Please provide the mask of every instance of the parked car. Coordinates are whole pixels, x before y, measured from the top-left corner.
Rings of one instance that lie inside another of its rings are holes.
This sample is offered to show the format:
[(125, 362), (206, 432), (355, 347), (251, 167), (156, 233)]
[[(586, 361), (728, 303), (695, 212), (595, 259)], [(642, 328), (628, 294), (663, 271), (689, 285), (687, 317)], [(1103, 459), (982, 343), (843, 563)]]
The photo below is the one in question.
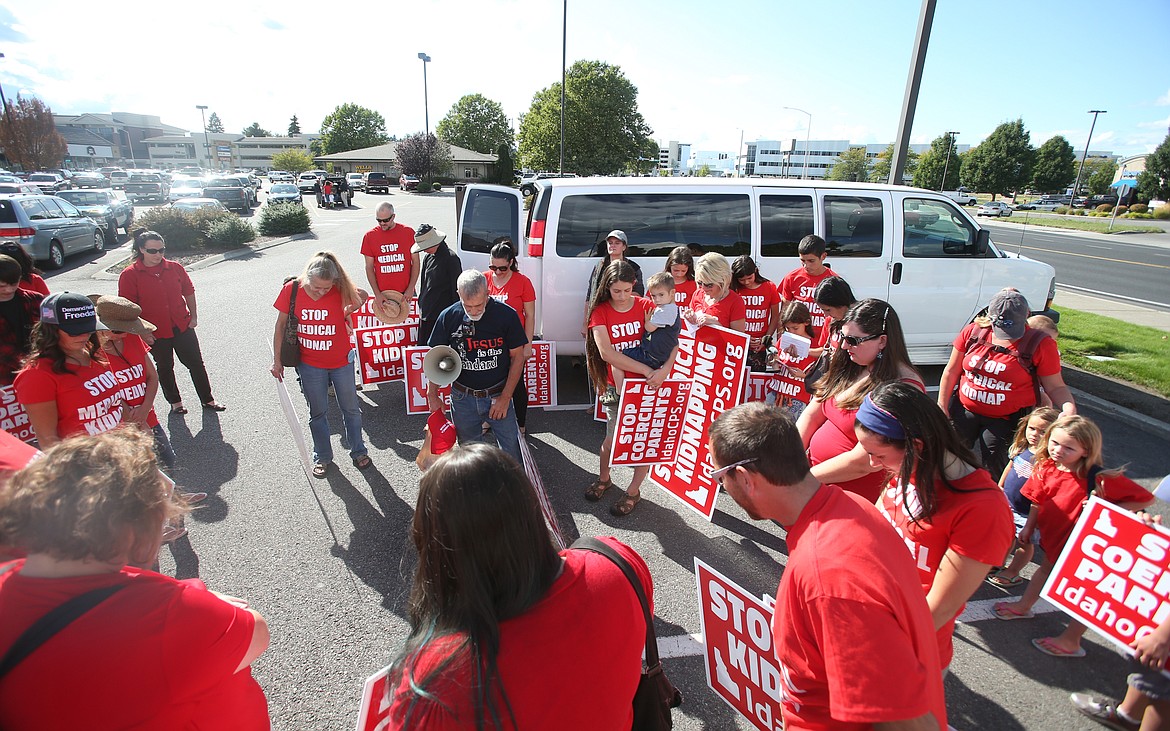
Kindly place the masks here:
[(417, 177), (410, 175), (404, 175), (406, 174), (400, 176), (399, 181), (400, 191), (416, 191), (420, 181)]
[[(248, 214), (252, 206), (252, 196), (254, 192), (245, 179), (238, 176), (220, 176), (208, 180), (203, 188), (204, 198), (187, 199), (200, 201), (210, 199), (216, 200), (223, 204), (226, 208)], [(171, 207), (180, 207), (178, 204), (186, 201), (179, 201)]]
[(1119, 201), (1118, 195), (1109, 194), (1092, 195), (1086, 202), (1085, 207), (1090, 209), (1094, 209), (1101, 205), (1111, 205), (1116, 206)]
[(98, 171), (100, 173), (109, 180), (110, 178), (110, 174), (115, 171), (121, 170), (121, 168), (114, 166), (100, 167)]
[(145, 200), (152, 200), (162, 204), (168, 200), (170, 189), (170, 183), (162, 174), (155, 172), (134, 172), (124, 186), (125, 193), (132, 201)]
[(972, 205), (977, 202), (976, 196), (964, 187), (960, 187), (956, 190), (952, 191), (942, 191), (942, 194), (950, 198), (963, 206)]
[(5, 174), (0, 176), (0, 194), (43, 194), (40, 188), (19, 178), (14, 175)]
[(204, 180), (196, 178), (176, 178), (172, 183), (168, 198), (169, 202), (173, 202), (185, 198), (203, 197)]
[(82, 172), (75, 174), (71, 182), (74, 188), (105, 188), (110, 187), (110, 182), (105, 176), (98, 172)]
[(211, 208), (226, 211), (230, 210), (220, 201), (213, 198), (186, 198), (170, 204), (168, 207), (176, 210), (185, 211), (193, 211), (207, 208)]
[(321, 185), (321, 178), (315, 171), (309, 171), (301, 173), (297, 180), (297, 187), (303, 193), (316, 193)]
[(977, 217), (983, 216), (1010, 217), (1012, 214), (1012, 207), (1001, 201), (994, 201), (985, 203), (979, 206), (976, 212)]
[(528, 178), (523, 179), (520, 188), (521, 193), (524, 197), (536, 194), (536, 182), (540, 180), (564, 178), (575, 178), (578, 176), (574, 173), (560, 173), (542, 172)]
[(103, 229), (107, 243), (117, 244), (117, 228), (123, 228), (128, 235), (133, 222), (134, 210), (132, 203), (120, 193), (104, 190), (80, 190), (60, 191), (56, 196), (69, 202), (98, 223)]
[(51, 195), (20, 195), (0, 196), (0, 239), (16, 240), (36, 260), (45, 262), (46, 268), (55, 269), (62, 267), (67, 255), (86, 250), (103, 251), (106, 238), (101, 227), (69, 202)]
[(267, 196), (267, 201), (269, 205), (277, 203), (294, 203), (303, 205), (303, 200), (301, 192), (296, 185), (289, 183), (276, 183), (271, 186)]
[(362, 173), (348, 173), (345, 177), (348, 184), (351, 190), (356, 191), (360, 190), (363, 191), (366, 189), (365, 180)]
[(250, 205), (253, 207), (259, 205), (259, 186), (258, 188), (259, 179), (248, 173), (239, 173), (229, 176), (239, 180), (241, 184), (245, 187), (250, 197)]
[(295, 178), (291, 173), (283, 171), (270, 171), (268, 174), (269, 181), (272, 183), (281, 182), (295, 183)]
[(1031, 203), (1029, 210), (1051, 211), (1060, 206), (1068, 205), (1067, 204), (1057, 199), (1048, 197), (1043, 197)]
[(386, 173), (380, 172), (369, 172), (364, 175), (366, 193), (372, 193), (379, 191), (385, 194), (389, 192), (390, 183), (389, 178)]
[(120, 190), (124, 189), (126, 183), (130, 177), (130, 172), (123, 170), (114, 170), (109, 173), (109, 178), (111, 182), (111, 187)]
[(42, 193), (54, 193), (61, 190), (67, 190), (72, 186), (60, 175), (56, 173), (33, 173), (28, 177), (28, 182), (38, 187)]

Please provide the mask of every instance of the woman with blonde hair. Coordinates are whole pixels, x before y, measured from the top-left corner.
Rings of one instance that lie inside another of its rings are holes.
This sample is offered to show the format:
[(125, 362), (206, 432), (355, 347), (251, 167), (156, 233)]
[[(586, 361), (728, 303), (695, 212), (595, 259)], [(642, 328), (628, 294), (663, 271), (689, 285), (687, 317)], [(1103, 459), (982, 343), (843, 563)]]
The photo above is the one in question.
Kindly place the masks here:
[(743, 299), (735, 292), (731, 290), (732, 278), (732, 269), (724, 256), (714, 253), (706, 253), (695, 262), (695, 271), (697, 288), (683, 317), (694, 326), (718, 325), (742, 332), (746, 332), (746, 310)]
[(353, 465), (363, 470), (373, 465), (362, 437), (362, 414), (357, 396), (354, 369), (349, 360), (350, 342), (346, 326), (350, 313), (361, 307), (368, 297), (367, 293), (354, 285), (332, 251), (320, 251), (308, 260), (301, 275), (286, 282), (273, 305), (278, 311), (273, 341), (274, 361), (270, 373), (279, 380), (283, 380), (284, 368), (280, 360), (281, 344), (290, 315), (294, 320), (300, 352), (300, 363), (297, 367), (302, 389), (310, 410), (309, 426), (313, 442), (313, 476), (324, 478), (334, 461), (327, 416), (329, 387), (333, 386), (342, 416)]

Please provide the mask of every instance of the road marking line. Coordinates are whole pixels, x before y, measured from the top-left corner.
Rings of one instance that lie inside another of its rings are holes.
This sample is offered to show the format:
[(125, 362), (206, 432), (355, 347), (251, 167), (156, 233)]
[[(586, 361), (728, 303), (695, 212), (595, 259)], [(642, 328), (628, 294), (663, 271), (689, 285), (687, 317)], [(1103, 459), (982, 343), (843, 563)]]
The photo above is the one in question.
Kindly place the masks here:
[(1057, 289), (1065, 289), (1102, 296), (1105, 297), (1124, 300), (1142, 304), (1153, 305), (1161, 307), (1170, 308), (1170, 304), (1158, 302), (1100, 291), (1066, 284), (1058, 284)]
[(658, 638), (657, 642), (660, 658), (671, 658), (695, 656), (702, 655), (704, 652), (701, 633), (693, 633), (668, 637)]
[(1139, 266), (1157, 268), (1170, 269), (1170, 265), (1157, 264), (1136, 262), (1132, 261), (1099, 256), (1058, 250), (1025, 245), (1018, 248), (1064, 255), (1094, 259), (1116, 263), (1124, 263)]

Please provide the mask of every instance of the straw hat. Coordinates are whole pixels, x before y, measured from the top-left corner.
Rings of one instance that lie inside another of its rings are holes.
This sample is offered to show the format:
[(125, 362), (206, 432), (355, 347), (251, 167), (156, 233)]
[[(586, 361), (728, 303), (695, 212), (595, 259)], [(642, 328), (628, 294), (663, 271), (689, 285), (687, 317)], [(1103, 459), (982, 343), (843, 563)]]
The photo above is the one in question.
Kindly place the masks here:
[(155, 325), (141, 318), (141, 307), (137, 304), (124, 297), (113, 295), (102, 295), (95, 298), (92, 294), (90, 298), (95, 302), (97, 318), (111, 331), (131, 333), (141, 335), (152, 333), (156, 330)]
[(395, 325), (404, 322), (409, 314), (409, 306), (403, 294), (393, 290), (384, 290), (381, 294), (386, 300), (385, 306), (380, 307), (375, 303), (374, 313), (379, 320), (388, 325)]

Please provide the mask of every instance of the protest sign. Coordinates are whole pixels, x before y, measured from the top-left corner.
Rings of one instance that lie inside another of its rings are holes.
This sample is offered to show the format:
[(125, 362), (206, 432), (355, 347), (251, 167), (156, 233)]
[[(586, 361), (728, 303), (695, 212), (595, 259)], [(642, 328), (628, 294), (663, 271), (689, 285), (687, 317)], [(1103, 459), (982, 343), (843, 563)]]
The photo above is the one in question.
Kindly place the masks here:
[(417, 322), (413, 323), (409, 322), (391, 326), (384, 325), (356, 330), (355, 335), (360, 374), (363, 385), (402, 380), (404, 376), (403, 348), (416, 345), (419, 326)]
[(696, 558), (695, 567), (699, 599), (706, 673), (708, 686), (737, 712), (761, 731), (780, 731), (783, 727), (781, 712), (783, 681), (779, 664), (775, 657), (771, 627), (773, 612), (770, 602), (755, 597)]
[(699, 327), (693, 334), (681, 333), (674, 366), (669, 378), (689, 380), (692, 385), (684, 417), (676, 459), (670, 464), (661, 464), (651, 467), (651, 480), (710, 521), (713, 515), (718, 492), (709, 476), (711, 470), (708, 449), (707, 430), (719, 413), (743, 402), (749, 335), (719, 326)]
[[(429, 414), (429, 407), (427, 399), (428, 380), (423, 372), (423, 361), (430, 347), (426, 346), (413, 346), (403, 348), (404, 364), (404, 381), (406, 393), (406, 414)], [(446, 409), (450, 410), (450, 400), (451, 386), (439, 387), (439, 394)]]
[(362, 693), (356, 731), (384, 731), (390, 727), (390, 696), (387, 686), (390, 666), (387, 666), (365, 680)]
[(281, 379), (276, 379), (276, 387), (279, 401), (298, 450), (307, 479), (312, 474), (312, 461), (300, 422), (286, 387), (285, 381)]
[(0, 387), (0, 428), (22, 441), (30, 443), (35, 440), (35, 434), (30, 422), (28, 415), (23, 406), (17, 401), (14, 388), (9, 386)]
[(1041, 592), (1043, 598), (1127, 651), (1130, 642), (1149, 633), (1170, 616), (1170, 532), (1147, 526), (1134, 514), (1096, 497), (1091, 496)]
[(618, 420), (611, 452), (611, 466), (630, 466), (671, 463), (676, 457), (683, 420), (691, 389), (691, 381), (666, 379), (658, 389), (649, 388), (645, 380), (628, 378), (623, 383)]
[(524, 380), (528, 394), (528, 407), (549, 407), (557, 405), (557, 385), (555, 369), (555, 341), (533, 341), (533, 356), (525, 362)]
[(607, 413), (600, 400), (600, 394), (595, 399), (593, 413), (594, 421), (603, 422), (603, 423), (608, 421)]
[(774, 373), (758, 372), (749, 373), (747, 392), (745, 393), (744, 402), (766, 402), (767, 389), (773, 378)]

